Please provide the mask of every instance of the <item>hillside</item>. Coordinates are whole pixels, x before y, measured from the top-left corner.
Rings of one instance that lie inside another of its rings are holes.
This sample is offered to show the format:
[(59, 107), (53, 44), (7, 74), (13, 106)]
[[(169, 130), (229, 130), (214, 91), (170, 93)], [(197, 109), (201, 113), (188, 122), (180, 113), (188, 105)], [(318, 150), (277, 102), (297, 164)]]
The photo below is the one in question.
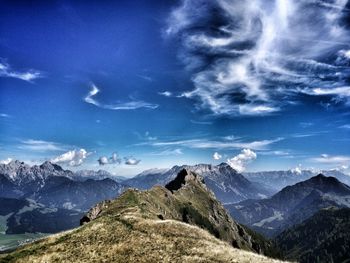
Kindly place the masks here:
[(277, 244), (283, 251), (287, 259), (300, 261), (301, 263), (322, 262), (349, 262), (350, 256), (350, 209), (346, 208), (340, 209), (334, 208), (323, 209), (302, 223), (291, 228), (278, 235), (275, 240)]
[(281, 232), (291, 226), (300, 223), (321, 209), (331, 206), (342, 207), (350, 207), (350, 187), (340, 182), (335, 177), (327, 177), (321, 174), (310, 179), (285, 188), (270, 198), (259, 200), (247, 200), (236, 204), (225, 206), (237, 221), (245, 224), (259, 232), (268, 236), (272, 236)]
[(66, 261), (75, 262), (172, 262), (278, 262), (268, 258), (264, 257), (253, 252), (275, 255), (272, 244), (233, 221), (222, 206), (207, 189), (199, 176), (187, 170), (182, 170), (176, 178), (165, 187), (157, 186), (148, 191), (128, 190), (115, 200), (103, 202), (91, 209), (89, 213), (81, 220), (83, 226), (77, 229), (45, 239), (23, 247), (10, 254), (3, 256), (0, 262), (62, 262)]

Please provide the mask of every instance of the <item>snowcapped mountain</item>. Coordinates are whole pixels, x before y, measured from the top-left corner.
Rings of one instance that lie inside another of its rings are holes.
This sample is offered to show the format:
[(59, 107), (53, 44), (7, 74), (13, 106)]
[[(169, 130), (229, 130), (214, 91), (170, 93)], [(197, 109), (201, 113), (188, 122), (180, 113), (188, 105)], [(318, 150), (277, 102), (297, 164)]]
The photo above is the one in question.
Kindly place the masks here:
[(124, 184), (141, 189), (148, 189), (155, 185), (164, 185), (175, 178), (179, 171), (186, 169), (194, 172), (203, 177), (206, 184), (214, 193), (219, 200), (224, 203), (233, 203), (252, 198), (263, 198), (268, 196), (272, 193), (266, 188), (257, 183), (252, 183), (242, 175), (238, 173), (226, 163), (222, 163), (218, 165), (202, 164), (191, 166), (187, 165), (179, 166), (175, 166), (168, 170), (154, 169), (144, 172), (130, 179), (124, 181)]
[(95, 170), (79, 170), (75, 172), (74, 175), (72, 179), (76, 181), (85, 181), (89, 179), (98, 180), (102, 180), (108, 178), (113, 180), (117, 182), (122, 182), (127, 179), (128, 178), (126, 178), (122, 176), (117, 176), (112, 174), (107, 171), (103, 170), (93, 171)]

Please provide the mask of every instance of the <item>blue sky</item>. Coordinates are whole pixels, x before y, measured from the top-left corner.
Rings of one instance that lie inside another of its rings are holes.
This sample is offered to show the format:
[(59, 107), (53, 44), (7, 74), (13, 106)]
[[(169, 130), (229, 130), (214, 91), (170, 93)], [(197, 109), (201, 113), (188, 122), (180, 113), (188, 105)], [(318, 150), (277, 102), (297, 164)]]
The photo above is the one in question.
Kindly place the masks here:
[(178, 164), (213, 163), (228, 162), (235, 168), (242, 171), (301, 168), (337, 168), (349, 172), (350, 152), (350, 4), (343, 0), (325, 1), (260, 0), (248, 1), (184, 1), (44, 1), (2, 1), (0, 13), (0, 160), (19, 159), (32, 164), (50, 160), (72, 169), (105, 169), (117, 174), (132, 176), (145, 169), (157, 167), (162, 168)]

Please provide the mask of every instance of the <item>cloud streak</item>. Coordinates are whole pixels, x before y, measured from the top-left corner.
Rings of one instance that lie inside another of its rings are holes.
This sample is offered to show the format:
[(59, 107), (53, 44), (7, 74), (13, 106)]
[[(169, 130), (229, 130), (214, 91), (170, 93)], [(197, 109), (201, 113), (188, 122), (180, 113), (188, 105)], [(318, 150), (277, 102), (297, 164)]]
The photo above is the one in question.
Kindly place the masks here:
[(329, 96), (345, 103), (349, 106), (349, 75), (350, 55), (349, 50), (350, 32), (344, 24), (347, 0), (338, 0), (331, 4), (321, 1), (300, 0), (302, 1), (286, 0), (265, 1), (261, 0), (244, 1), (218, 0), (209, 1), (201, 0), (183, 0), (181, 5), (174, 9), (169, 16), (166, 36), (175, 38), (182, 44), (178, 55), (192, 75), (194, 89), (183, 93), (181, 97), (197, 100), (197, 108), (207, 110), (215, 115), (253, 115), (257, 116), (273, 114), (282, 110), (289, 105), (301, 101), (305, 95), (320, 96)]
[(13, 70), (9, 64), (2, 62), (0, 62), (0, 77), (14, 78), (30, 82), (34, 81), (35, 79), (42, 78), (44, 77), (42, 72), (35, 70), (32, 69), (27, 71), (19, 71)]
[(91, 89), (89, 92), (83, 99), (85, 102), (91, 104), (95, 106), (103, 109), (114, 110), (134, 110), (142, 108), (152, 109), (156, 109), (160, 105), (156, 104), (152, 104), (147, 102), (134, 100), (135, 101), (123, 102), (118, 102), (111, 104), (105, 104), (100, 102), (96, 99), (96, 95), (101, 92), (100, 91), (96, 85), (92, 84)]
[(230, 141), (224, 140), (220, 140), (198, 139), (178, 140), (166, 141), (160, 141), (146, 142), (138, 145), (149, 145), (157, 147), (162, 147), (179, 146), (196, 149), (236, 149), (249, 148), (255, 150), (267, 150), (271, 144), (275, 143), (279, 141), (283, 140), (283, 138), (278, 138), (270, 140), (245, 141), (243, 141), (238, 138), (234, 138), (234, 139)]

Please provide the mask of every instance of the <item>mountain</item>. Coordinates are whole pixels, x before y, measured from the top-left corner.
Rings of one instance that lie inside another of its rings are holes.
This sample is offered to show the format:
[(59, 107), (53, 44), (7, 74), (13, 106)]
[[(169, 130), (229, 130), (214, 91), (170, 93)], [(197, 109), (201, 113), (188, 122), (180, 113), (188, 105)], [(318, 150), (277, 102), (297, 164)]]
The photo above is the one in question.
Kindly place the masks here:
[(276, 244), (282, 249), (287, 260), (296, 260), (301, 263), (322, 262), (349, 262), (350, 256), (350, 208), (344, 208), (340, 209), (332, 207), (334, 208), (323, 209), (311, 217), (300, 224), (288, 229), (277, 236), (275, 239)]
[(96, 180), (101, 180), (109, 178), (119, 183), (120, 183), (127, 179), (126, 177), (113, 175), (107, 171), (103, 170), (93, 171), (95, 170), (79, 170), (74, 173), (74, 177), (72, 179), (76, 181), (85, 181), (89, 179)]
[(49, 208), (32, 200), (7, 198), (0, 198), (0, 228), (4, 234), (10, 234), (35, 233), (37, 232), (44, 233), (54, 233), (73, 228), (79, 226), (79, 221), (83, 214), (84, 213), (65, 209)]
[(29, 166), (23, 162), (16, 160), (11, 162), (8, 164), (0, 164), (0, 174), (6, 177), (12, 183), (18, 187), (19, 193), (23, 195), (29, 192), (33, 192), (39, 189), (45, 185), (45, 181), (50, 177), (56, 176), (63, 177), (71, 178), (75, 175), (71, 171), (62, 169), (59, 165), (54, 164), (47, 161), (40, 165)]
[[(98, 180), (89, 179), (83, 180), (75, 180), (77, 177), (72, 171), (64, 170), (61, 166), (48, 162), (38, 165), (31, 166), (19, 161), (13, 161), (8, 164), (1, 164), (0, 167), (0, 197), (9, 198), (29, 198), (50, 208), (73, 209), (79, 211), (86, 211), (93, 205), (103, 200), (114, 198), (120, 194), (126, 187), (112, 179), (99, 177)], [(95, 173), (104, 176), (107, 172), (101, 170)]]
[(331, 176), (336, 178), (343, 183), (350, 185), (350, 176), (345, 174), (338, 170), (335, 169), (331, 170), (323, 170), (319, 172), (308, 170), (297, 170), (275, 171), (249, 172), (242, 174), (250, 181), (259, 183), (263, 185), (269, 189), (271, 189), (276, 193), (285, 187), (291, 185), (307, 180), (319, 174), (319, 173), (323, 174), (327, 176)]
[(90, 179), (80, 182), (74, 181), (65, 177), (51, 177), (46, 180), (45, 185), (38, 191), (27, 196), (49, 207), (70, 209), (74, 209), (80, 211), (87, 211), (90, 207), (103, 200), (110, 199), (117, 197), (125, 188), (124, 186), (111, 179), (95, 180)]
[(92, 208), (81, 220), (83, 226), (72, 231), (50, 237), (22, 247), (0, 259), (5, 262), (93, 262), (227, 262), (278, 262), (253, 252), (269, 254), (274, 253), (271, 242), (264, 240), (261, 236), (254, 234), (232, 220), (223, 207), (205, 185), (201, 177), (188, 170), (181, 170), (176, 178), (165, 187), (157, 186), (147, 191), (141, 191), (134, 189), (127, 190), (118, 198), (112, 201), (105, 201)]
[(329, 206), (344, 207), (350, 207), (350, 187), (340, 182), (335, 177), (327, 177), (320, 174), (310, 179), (284, 188), (279, 192), (268, 199), (256, 200), (247, 200), (237, 204), (227, 205), (226, 207), (234, 218), (240, 222), (247, 225), (260, 233), (270, 236), (276, 235), (291, 226), (300, 223), (321, 209)]
[(271, 195), (271, 192), (257, 183), (253, 183), (246, 179), (245, 177), (238, 173), (226, 163), (221, 164), (216, 166), (215, 165), (201, 164), (190, 166), (186, 165), (180, 166), (175, 166), (168, 170), (158, 170), (158, 169), (147, 171), (133, 178), (123, 181), (124, 184), (140, 189), (148, 189), (155, 185), (164, 185), (171, 180), (175, 178), (178, 173), (183, 169), (188, 169), (198, 174), (203, 177), (206, 184), (214, 193), (218, 200), (224, 203), (235, 203), (247, 199), (252, 199), (263, 198)]

